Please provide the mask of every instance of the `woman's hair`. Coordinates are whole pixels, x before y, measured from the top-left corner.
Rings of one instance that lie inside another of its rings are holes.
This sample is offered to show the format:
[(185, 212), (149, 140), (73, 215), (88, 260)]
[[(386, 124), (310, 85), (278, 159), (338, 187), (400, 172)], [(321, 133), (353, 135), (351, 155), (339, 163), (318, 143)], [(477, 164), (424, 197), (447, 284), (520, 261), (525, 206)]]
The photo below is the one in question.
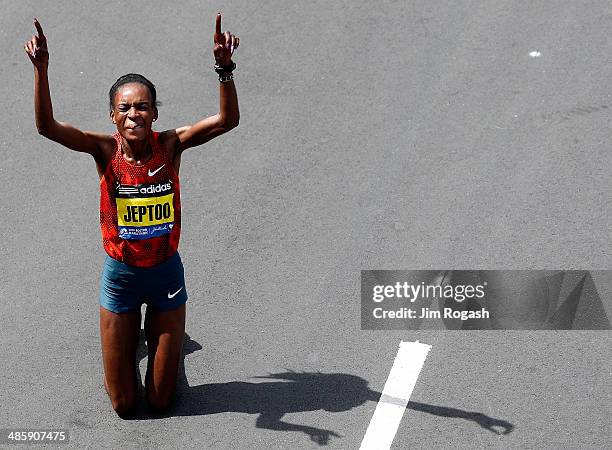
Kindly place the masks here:
[(161, 102), (158, 102), (156, 98), (156, 90), (154, 84), (142, 75), (134, 73), (130, 73), (122, 76), (118, 79), (115, 82), (110, 89), (109, 94), (109, 100), (110, 110), (113, 111), (114, 101), (114, 97), (119, 87), (125, 84), (134, 83), (139, 83), (145, 86), (149, 89), (152, 99), (153, 106), (157, 107), (161, 105)]

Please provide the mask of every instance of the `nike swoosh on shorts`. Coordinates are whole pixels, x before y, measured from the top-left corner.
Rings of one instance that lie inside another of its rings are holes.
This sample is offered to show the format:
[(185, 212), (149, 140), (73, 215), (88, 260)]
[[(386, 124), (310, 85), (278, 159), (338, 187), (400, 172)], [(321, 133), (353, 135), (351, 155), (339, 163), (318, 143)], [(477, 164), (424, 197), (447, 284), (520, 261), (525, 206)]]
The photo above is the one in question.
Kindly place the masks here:
[(169, 291), (167, 295), (168, 297), (170, 299), (176, 296), (183, 288), (182, 286), (180, 289), (179, 289), (175, 292), (171, 294)]

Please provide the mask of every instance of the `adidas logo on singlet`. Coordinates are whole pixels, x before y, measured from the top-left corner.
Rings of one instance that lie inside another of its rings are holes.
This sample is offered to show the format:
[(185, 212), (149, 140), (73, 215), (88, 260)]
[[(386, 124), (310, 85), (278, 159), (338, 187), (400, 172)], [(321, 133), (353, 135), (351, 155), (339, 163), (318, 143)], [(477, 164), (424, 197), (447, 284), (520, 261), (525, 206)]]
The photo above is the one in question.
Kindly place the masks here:
[(141, 186), (119, 185), (117, 188), (119, 194), (129, 195), (142, 194), (149, 194), (160, 193), (168, 191), (172, 189), (170, 182), (164, 183), (152, 184)]
[(161, 183), (156, 185), (154, 184), (150, 185), (147, 187), (142, 187), (139, 189), (139, 193), (150, 193), (148, 194), (154, 193), (158, 193), (167, 191), (171, 189), (171, 185), (168, 181), (168, 183), (161, 184)]

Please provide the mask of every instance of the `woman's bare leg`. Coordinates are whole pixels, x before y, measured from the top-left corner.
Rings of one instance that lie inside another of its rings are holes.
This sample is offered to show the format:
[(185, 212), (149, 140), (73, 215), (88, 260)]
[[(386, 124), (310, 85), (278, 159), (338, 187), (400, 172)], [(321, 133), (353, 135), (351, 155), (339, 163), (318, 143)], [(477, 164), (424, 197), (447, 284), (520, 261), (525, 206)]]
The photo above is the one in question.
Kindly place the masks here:
[(136, 363), (136, 352), (139, 338), (141, 319), (140, 310), (128, 313), (114, 313), (100, 306), (100, 328), (104, 370), (104, 384), (112, 405), (117, 414), (122, 417), (132, 412), (137, 403), (138, 387), (136, 373), (138, 369)]
[(177, 379), (180, 359), (181, 359), (185, 328), (185, 304), (173, 311), (154, 311), (147, 307), (145, 318), (145, 331), (148, 349), (148, 362), (145, 383), (147, 401), (152, 408), (158, 411), (164, 411), (170, 406)]

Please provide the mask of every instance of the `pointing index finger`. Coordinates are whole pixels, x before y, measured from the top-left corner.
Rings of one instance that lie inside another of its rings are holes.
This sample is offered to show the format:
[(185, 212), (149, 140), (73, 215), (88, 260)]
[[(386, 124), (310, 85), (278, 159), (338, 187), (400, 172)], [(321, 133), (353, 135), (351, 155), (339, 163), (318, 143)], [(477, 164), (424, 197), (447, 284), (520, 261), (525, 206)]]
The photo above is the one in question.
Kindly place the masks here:
[(221, 34), (221, 13), (219, 12), (216, 17), (216, 34)]
[(43, 29), (42, 28), (40, 24), (36, 18), (34, 18), (34, 24), (36, 28), (38, 35), (38, 37), (44, 37)]

